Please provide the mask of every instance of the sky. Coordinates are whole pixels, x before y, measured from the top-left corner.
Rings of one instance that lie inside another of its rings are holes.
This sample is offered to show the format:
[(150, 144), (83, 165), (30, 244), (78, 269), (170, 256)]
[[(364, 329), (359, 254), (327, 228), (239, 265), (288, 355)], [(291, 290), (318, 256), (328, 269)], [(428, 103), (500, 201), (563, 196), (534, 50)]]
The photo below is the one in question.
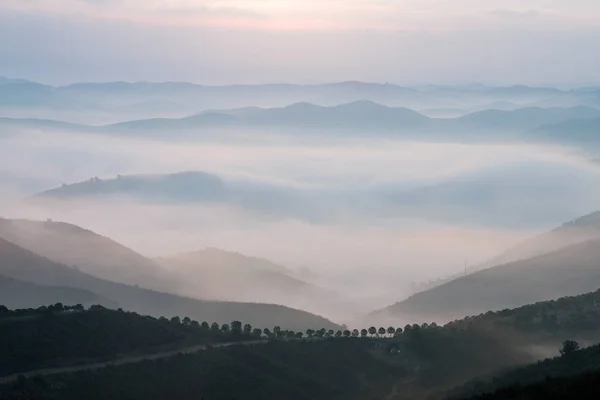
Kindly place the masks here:
[(314, 83), (342, 80), (356, 80), (402, 83), (463, 83), (477, 81), (486, 83), (583, 84), (600, 82), (600, 53), (596, 50), (600, 37), (600, 3), (596, 0), (358, 0), (1, 0), (0, 5), (0, 76), (20, 77), (58, 84), (80, 81), (148, 80), (155, 81), (190, 81), (208, 84), (285, 82)]

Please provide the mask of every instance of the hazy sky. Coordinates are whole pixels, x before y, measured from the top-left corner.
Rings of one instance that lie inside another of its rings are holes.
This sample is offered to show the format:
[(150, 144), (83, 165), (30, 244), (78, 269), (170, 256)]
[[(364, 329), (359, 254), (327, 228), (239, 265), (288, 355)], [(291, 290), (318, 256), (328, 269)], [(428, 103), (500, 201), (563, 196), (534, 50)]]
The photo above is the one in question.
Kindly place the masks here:
[(0, 75), (34, 79), (55, 83), (114, 80), (186, 80), (204, 83), (317, 82), (347, 79), (404, 83), (484, 81), (502, 83), (600, 83), (600, 2), (596, 0), (194, 0), (1, 0), (0, 5)]

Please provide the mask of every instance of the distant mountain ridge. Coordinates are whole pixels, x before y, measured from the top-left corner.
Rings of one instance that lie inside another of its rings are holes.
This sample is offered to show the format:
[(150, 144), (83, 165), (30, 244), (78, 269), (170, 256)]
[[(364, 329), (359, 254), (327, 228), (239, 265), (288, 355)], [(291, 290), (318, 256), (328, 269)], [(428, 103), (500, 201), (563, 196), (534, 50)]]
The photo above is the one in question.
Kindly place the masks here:
[[(58, 130), (102, 134), (139, 136), (169, 140), (180, 138), (194, 138), (194, 135), (214, 134), (214, 129), (221, 129), (225, 131), (287, 128), (353, 132), (379, 132), (417, 139), (447, 139), (450, 134), (455, 139), (467, 138), (481, 140), (499, 139), (494, 134), (503, 133), (502, 139), (512, 139), (569, 142), (569, 137), (558, 134), (551, 135), (543, 130), (562, 123), (575, 125), (579, 124), (586, 128), (590, 121), (600, 120), (600, 109), (585, 106), (544, 108), (538, 107), (521, 108), (509, 111), (499, 110), (484, 110), (453, 118), (431, 118), (405, 107), (390, 107), (370, 101), (362, 100), (331, 106), (322, 106), (307, 102), (295, 103), (288, 106), (271, 108), (251, 107), (207, 111), (181, 118), (155, 118), (135, 120), (99, 126), (90, 126), (43, 119), (25, 118), (0, 118), (0, 124), (10, 128)], [(585, 132), (580, 135), (589, 141), (596, 139)]]

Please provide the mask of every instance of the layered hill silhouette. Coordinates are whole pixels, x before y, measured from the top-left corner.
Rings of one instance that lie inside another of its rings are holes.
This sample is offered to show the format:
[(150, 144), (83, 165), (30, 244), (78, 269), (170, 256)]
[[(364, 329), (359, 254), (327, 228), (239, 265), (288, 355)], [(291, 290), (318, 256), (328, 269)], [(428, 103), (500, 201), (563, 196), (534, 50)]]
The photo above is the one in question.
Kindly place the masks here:
[(226, 251), (215, 248), (208, 248), (203, 250), (164, 257), (155, 260), (169, 269), (172, 273), (181, 278), (184, 286), (190, 293), (196, 292), (201, 293), (207, 298), (220, 300), (271, 303), (283, 304), (293, 307), (323, 313), (336, 307), (343, 308), (341, 296), (331, 291), (295, 277), (293, 272), (282, 266), (265, 259), (254, 257), (249, 257), (238, 253)]
[(4, 239), (0, 239), (0, 274), (10, 278), (45, 286), (62, 286), (86, 290), (113, 301), (120, 307), (141, 313), (156, 316), (174, 316), (185, 315), (197, 320), (215, 321), (221, 323), (228, 323), (235, 320), (244, 320), (253, 325), (266, 327), (276, 325), (290, 329), (302, 330), (312, 327), (339, 328), (335, 324), (321, 317), (305, 312), (278, 305), (207, 301), (184, 297), (97, 278), (85, 273), (78, 269), (54, 262), (22, 248)]
[(122, 176), (112, 179), (106, 179), (92, 178), (86, 181), (76, 183), (45, 191), (37, 195), (36, 198), (61, 199), (87, 197), (128, 196), (146, 199), (180, 201), (211, 201), (224, 200), (227, 196), (227, 190), (223, 181), (217, 176), (201, 172), (184, 172), (175, 174), (155, 175), (140, 175)]
[(7, 240), (55, 262), (75, 267), (86, 273), (103, 279), (107, 279), (128, 284), (137, 284), (154, 289), (173, 290), (177, 288), (177, 283), (160, 265), (111, 239), (74, 225), (61, 222), (47, 221), (18, 220), (0, 219), (0, 238)]
[(181, 118), (157, 118), (134, 120), (101, 126), (80, 125), (44, 119), (24, 118), (0, 118), (0, 125), (14, 128), (78, 132), (172, 140), (180, 138), (192, 138), (198, 135), (215, 133), (215, 128), (223, 133), (244, 130), (254, 131), (272, 128), (276, 129), (337, 131), (345, 133), (360, 132), (395, 134), (408, 138), (427, 140), (454, 139), (487, 140), (498, 140), (497, 134), (503, 134), (502, 139), (506, 139), (509, 133), (511, 139), (572, 143), (577, 141), (577, 135), (568, 138), (564, 135), (582, 128), (581, 139), (591, 141), (595, 137), (589, 133), (595, 125), (592, 121), (600, 120), (600, 109), (586, 106), (564, 107), (529, 107), (512, 110), (499, 110), (493, 109), (476, 112), (455, 118), (431, 118), (405, 107), (391, 107), (365, 100), (331, 106), (324, 106), (303, 102), (281, 107), (270, 108), (250, 107), (207, 111)]
[(68, 304), (81, 304), (85, 306), (100, 305), (111, 308), (116, 308), (117, 303), (90, 291), (71, 287), (59, 286), (46, 286), (18, 280), (0, 275), (0, 304), (10, 308), (33, 308), (38, 307), (43, 304), (53, 304), (57, 303)]
[(555, 298), (581, 294), (593, 291), (600, 287), (600, 218), (597, 212), (563, 225), (550, 232), (528, 241), (501, 255), (490, 262), (491, 268), (483, 269), (412, 296), (377, 313), (401, 317), (435, 318), (452, 319), (465, 315), (474, 315), (491, 310), (498, 310)]

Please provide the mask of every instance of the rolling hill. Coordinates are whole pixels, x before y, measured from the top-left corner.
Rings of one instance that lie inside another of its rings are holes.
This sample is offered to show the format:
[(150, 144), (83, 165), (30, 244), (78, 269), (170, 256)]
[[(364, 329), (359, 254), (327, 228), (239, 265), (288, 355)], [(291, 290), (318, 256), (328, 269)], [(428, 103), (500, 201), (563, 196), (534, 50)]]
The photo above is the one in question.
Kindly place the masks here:
[(482, 267), (489, 267), (524, 259), (555, 251), (573, 244), (595, 239), (600, 239), (600, 210), (583, 216), (571, 221), (567, 222), (556, 228), (550, 231), (525, 241), (517, 245), (496, 257), (486, 262)]
[(212, 201), (225, 200), (227, 192), (223, 181), (217, 176), (201, 172), (183, 172), (174, 174), (156, 175), (141, 175), (119, 176), (114, 179), (106, 179), (92, 178), (86, 181), (67, 185), (39, 193), (33, 199), (67, 199), (87, 197), (128, 196), (149, 200), (192, 201)]
[(376, 313), (389, 316), (452, 320), (464, 315), (474, 315), (491, 310), (498, 310), (565, 296), (576, 295), (594, 291), (600, 286), (600, 238), (571, 245), (559, 250), (530, 258), (501, 265), (479, 271), (417, 294)]
[(53, 261), (71, 266), (75, 266), (85, 273), (101, 278), (124, 283), (164, 290), (174, 290), (178, 285), (172, 278), (159, 264), (108, 238), (74, 225), (62, 222), (0, 219), (0, 237)]
[(144, 314), (156, 316), (186, 316), (201, 321), (215, 321), (221, 323), (228, 323), (235, 320), (246, 321), (255, 326), (268, 327), (278, 325), (285, 329), (302, 330), (319, 327), (338, 329), (337, 325), (328, 320), (306, 312), (272, 304), (254, 304), (227, 302), (206, 301), (189, 298), (109, 281), (94, 277), (74, 268), (51, 261), (0, 238), (0, 274), (16, 279), (46, 286), (65, 286), (87, 290), (114, 301), (120, 307)]
[(270, 303), (282, 304), (288, 306), (314, 312), (326, 313), (332, 309), (344, 307), (343, 298), (332, 291), (322, 288), (293, 276), (293, 272), (268, 260), (244, 255), (214, 248), (208, 248), (203, 250), (155, 259), (166, 267), (183, 282), (184, 293), (202, 293), (203, 297), (217, 300)]

